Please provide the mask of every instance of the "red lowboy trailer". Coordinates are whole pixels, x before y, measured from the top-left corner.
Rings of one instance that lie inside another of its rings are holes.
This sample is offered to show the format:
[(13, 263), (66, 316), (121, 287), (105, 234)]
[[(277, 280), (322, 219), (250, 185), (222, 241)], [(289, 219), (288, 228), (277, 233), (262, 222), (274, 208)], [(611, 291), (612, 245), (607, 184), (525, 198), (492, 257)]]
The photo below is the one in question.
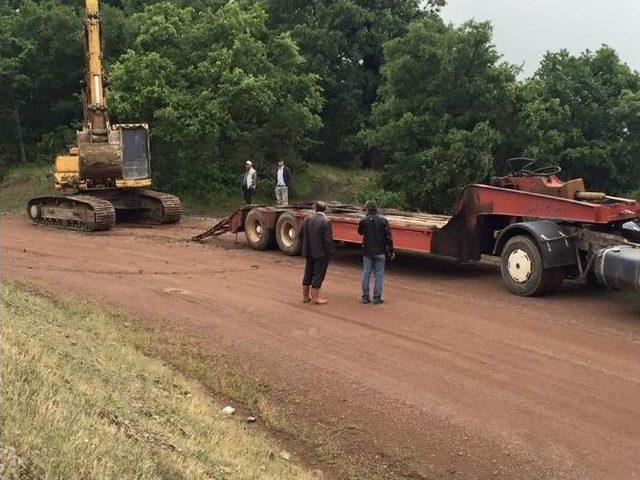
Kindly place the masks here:
[[(610, 197), (602, 193), (586, 192), (582, 179), (563, 182), (557, 178), (558, 168), (529, 171), (527, 166), (504, 177), (492, 178), (492, 185), (473, 184), (466, 187), (457, 199), (452, 216), (384, 209), (380, 211), (389, 221), (397, 250), (449, 256), (464, 260), (480, 260), (482, 254), (499, 257), (502, 277), (508, 289), (514, 293), (527, 296), (553, 292), (568, 277), (592, 281), (613, 288), (627, 288), (640, 292), (640, 227), (637, 222), (640, 215), (640, 203), (634, 200)], [(298, 232), (305, 217), (313, 214), (313, 203), (301, 203), (285, 207), (251, 205), (241, 208), (205, 232), (192, 238), (197, 241), (227, 232), (245, 232), (249, 245), (257, 251), (277, 246), (287, 255), (298, 255), (300, 250)], [(359, 244), (362, 238), (357, 232), (357, 224), (364, 214), (360, 206), (329, 203), (326, 212), (332, 222), (334, 240)]]

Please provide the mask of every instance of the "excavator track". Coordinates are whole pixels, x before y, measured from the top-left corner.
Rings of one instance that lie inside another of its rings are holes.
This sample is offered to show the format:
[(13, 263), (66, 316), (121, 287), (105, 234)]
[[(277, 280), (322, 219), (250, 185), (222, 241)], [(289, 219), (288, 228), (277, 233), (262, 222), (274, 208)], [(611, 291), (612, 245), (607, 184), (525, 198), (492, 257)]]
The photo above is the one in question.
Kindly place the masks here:
[(145, 217), (142, 223), (159, 224), (166, 224), (175, 223), (180, 220), (182, 213), (182, 207), (180, 199), (176, 196), (166, 193), (149, 190), (143, 190), (137, 194), (145, 198), (154, 202), (154, 207)]
[(182, 206), (179, 198), (173, 195), (151, 190), (131, 190), (127, 191), (119, 191), (114, 195), (112, 191), (107, 198), (112, 202), (115, 208), (118, 222), (133, 223), (155, 225), (171, 223), (175, 223), (180, 220), (182, 212)]
[(87, 195), (69, 195), (67, 196), (54, 196), (33, 198), (28, 202), (27, 213), (33, 223), (43, 225), (79, 231), (102, 231), (111, 229), (116, 223), (116, 212), (112, 203), (103, 199)]

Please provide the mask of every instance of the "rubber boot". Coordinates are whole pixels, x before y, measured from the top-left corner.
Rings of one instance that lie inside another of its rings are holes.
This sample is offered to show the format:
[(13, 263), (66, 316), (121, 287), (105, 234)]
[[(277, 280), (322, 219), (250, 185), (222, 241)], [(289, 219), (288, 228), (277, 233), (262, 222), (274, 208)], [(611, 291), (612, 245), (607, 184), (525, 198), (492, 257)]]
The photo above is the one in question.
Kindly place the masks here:
[(327, 304), (328, 300), (324, 298), (321, 297), (320, 293), (320, 289), (312, 288), (311, 289), (311, 297), (314, 303), (317, 305)]
[(310, 295), (310, 286), (303, 286), (302, 293), (303, 291), (303, 303), (309, 303), (313, 300), (312, 299)]

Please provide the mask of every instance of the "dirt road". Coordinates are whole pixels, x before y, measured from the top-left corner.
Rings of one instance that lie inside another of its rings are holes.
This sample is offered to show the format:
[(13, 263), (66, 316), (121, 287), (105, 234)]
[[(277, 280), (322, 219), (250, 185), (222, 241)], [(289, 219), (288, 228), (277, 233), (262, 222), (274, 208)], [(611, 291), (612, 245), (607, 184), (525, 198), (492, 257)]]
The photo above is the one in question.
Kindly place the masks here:
[(495, 267), (488, 265), (460, 265), (440, 259), (403, 255), (388, 270), (385, 306), (358, 305), (360, 259), (356, 249), (341, 250), (329, 271), (325, 290), (332, 303), (323, 307), (302, 305), (299, 293), (302, 260), (273, 252), (253, 252), (242, 241), (235, 247), (232, 236), (224, 236), (200, 245), (180, 242), (211, 223), (192, 219), (175, 226), (153, 228), (120, 227), (103, 234), (84, 234), (32, 226), (22, 217), (5, 216), (2, 220), (2, 262), (4, 278), (31, 280), (60, 293), (88, 296), (164, 326), (176, 327), (214, 346), (234, 352), (257, 374), (265, 376), (273, 387), (272, 393), (297, 423), (335, 440), (355, 459), (413, 478), (560, 478), (627, 479), (640, 477), (640, 300), (630, 295), (595, 291), (569, 284), (556, 296), (540, 299), (519, 298), (504, 291)]

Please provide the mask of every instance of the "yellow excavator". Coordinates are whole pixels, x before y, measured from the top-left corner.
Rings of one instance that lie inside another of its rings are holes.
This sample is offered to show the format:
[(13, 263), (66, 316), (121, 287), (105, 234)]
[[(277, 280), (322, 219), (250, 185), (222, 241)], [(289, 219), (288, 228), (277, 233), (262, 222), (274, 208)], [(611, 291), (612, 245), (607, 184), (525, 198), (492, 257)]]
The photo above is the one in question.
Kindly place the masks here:
[(98, 0), (86, 0), (86, 16), (84, 21), (86, 57), (86, 74), (84, 96), (84, 120), (82, 130), (77, 132), (77, 145), (71, 148), (67, 154), (57, 156), (55, 162), (55, 187), (59, 195), (34, 198), (28, 201), (27, 214), (34, 223), (77, 230), (94, 231), (111, 229), (117, 221), (151, 224), (175, 223), (180, 220), (182, 209), (180, 199), (172, 195), (151, 190), (149, 132), (147, 124), (110, 124), (106, 99), (106, 91), (102, 65), (101, 29)]

